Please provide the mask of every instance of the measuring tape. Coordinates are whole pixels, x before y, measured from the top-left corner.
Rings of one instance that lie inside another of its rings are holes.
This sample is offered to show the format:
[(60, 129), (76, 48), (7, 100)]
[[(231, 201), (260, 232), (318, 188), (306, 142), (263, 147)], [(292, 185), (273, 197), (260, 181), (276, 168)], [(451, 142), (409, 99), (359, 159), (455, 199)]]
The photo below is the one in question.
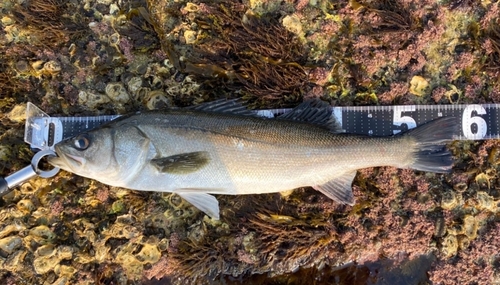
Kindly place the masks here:
[[(467, 105), (416, 105), (332, 107), (332, 113), (337, 119), (342, 129), (347, 133), (377, 136), (390, 136), (411, 129), (440, 117), (455, 117), (460, 127), (454, 137), (457, 140), (472, 140), (495, 139), (500, 138), (500, 104), (469, 104)], [(44, 150), (54, 150), (54, 145), (59, 142), (101, 125), (119, 117), (120, 115), (79, 117), (50, 117), (33, 104), (28, 103), (25, 133), (25, 141), (30, 144), (33, 149)], [(272, 117), (288, 112), (292, 109), (275, 109), (271, 110), (261, 110), (255, 111), (257, 116)]]

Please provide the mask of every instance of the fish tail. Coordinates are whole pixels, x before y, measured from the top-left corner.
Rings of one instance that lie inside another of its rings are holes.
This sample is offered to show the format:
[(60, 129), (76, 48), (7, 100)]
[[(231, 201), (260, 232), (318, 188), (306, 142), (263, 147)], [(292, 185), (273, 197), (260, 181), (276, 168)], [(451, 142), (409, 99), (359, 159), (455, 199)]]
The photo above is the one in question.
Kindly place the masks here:
[(413, 163), (409, 165), (409, 168), (422, 171), (442, 173), (450, 172), (454, 162), (452, 154), (446, 148), (445, 143), (451, 141), (457, 132), (458, 125), (455, 117), (444, 117), (432, 121), (409, 131), (404, 134), (410, 136), (416, 141), (416, 148), (414, 151), (414, 158)]

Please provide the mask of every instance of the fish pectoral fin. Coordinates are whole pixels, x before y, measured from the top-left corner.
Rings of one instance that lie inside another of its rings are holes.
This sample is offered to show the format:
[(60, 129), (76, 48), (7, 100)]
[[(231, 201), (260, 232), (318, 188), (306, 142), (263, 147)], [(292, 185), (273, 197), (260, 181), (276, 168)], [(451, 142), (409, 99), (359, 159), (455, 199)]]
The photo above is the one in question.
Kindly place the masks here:
[(196, 152), (184, 153), (166, 157), (152, 159), (150, 163), (157, 168), (159, 172), (174, 174), (188, 174), (199, 170), (209, 163), (210, 159), (209, 152), (203, 151)]
[(213, 196), (209, 194), (205, 193), (183, 192), (174, 192), (197, 208), (202, 211), (215, 220), (219, 220), (220, 216), (219, 215), (219, 204), (217, 199)]
[(315, 190), (319, 191), (331, 199), (343, 204), (354, 205), (354, 199), (352, 191), (352, 182), (356, 174), (356, 170), (351, 172), (348, 172), (322, 185), (312, 186)]

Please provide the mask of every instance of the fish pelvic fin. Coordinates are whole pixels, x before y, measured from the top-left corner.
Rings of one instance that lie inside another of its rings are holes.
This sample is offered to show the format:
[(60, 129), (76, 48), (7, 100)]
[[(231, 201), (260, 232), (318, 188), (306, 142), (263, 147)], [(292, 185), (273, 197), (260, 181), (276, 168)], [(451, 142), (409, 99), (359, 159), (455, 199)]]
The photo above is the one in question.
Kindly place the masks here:
[[(175, 193), (194, 206), (212, 218), (216, 220), (220, 220), (219, 209), (219, 205), (218, 201), (215, 197), (211, 195), (206, 193), (188, 192), (177, 191), (173, 193)], [(189, 191), (194, 191), (193, 189)]]
[(416, 148), (414, 152), (414, 161), (408, 167), (412, 169), (430, 172), (445, 173), (450, 172), (454, 162), (452, 154), (446, 149), (445, 143), (453, 140), (454, 135), (457, 133), (458, 127), (456, 118), (452, 117), (444, 117), (432, 121), (405, 133), (403, 135), (411, 136), (416, 142)]
[(322, 193), (331, 199), (339, 203), (343, 204), (354, 205), (354, 197), (352, 191), (352, 182), (356, 174), (356, 171), (352, 171), (341, 174), (342, 175), (324, 184), (320, 185), (313, 186), (314, 189)]

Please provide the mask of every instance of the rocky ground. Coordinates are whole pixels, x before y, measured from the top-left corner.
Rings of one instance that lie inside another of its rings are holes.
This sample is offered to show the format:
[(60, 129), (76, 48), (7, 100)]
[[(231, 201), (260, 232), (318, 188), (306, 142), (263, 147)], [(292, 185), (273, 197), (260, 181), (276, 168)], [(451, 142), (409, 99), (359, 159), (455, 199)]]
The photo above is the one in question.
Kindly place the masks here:
[[(4, 0), (0, 5), (0, 174), (4, 176), (27, 165), (33, 154), (24, 140), (23, 113), (26, 102), (33, 102), (51, 116), (119, 114), (140, 110), (191, 105), (220, 98), (243, 97), (251, 108), (291, 107), (308, 98), (320, 97), (334, 105), (370, 105), (500, 103), (500, 53), (499, 2), (491, 1), (448, 0), (308, 1), (229, 1), (97, 0), (75, 1), (53, 0)], [(310, 188), (296, 190), (290, 195), (219, 196), (222, 220), (213, 221), (175, 195), (132, 191), (111, 187), (64, 172), (51, 179), (33, 178), (0, 201), (0, 279), (5, 284), (169, 284), (195, 280), (200, 283), (308, 284), (313, 277), (317, 283), (361, 284), (500, 284), (498, 248), (500, 244), (499, 203), (499, 141), (457, 141), (449, 145), (457, 161), (451, 174), (433, 174), (385, 167), (360, 170), (352, 186), (357, 202), (353, 207), (338, 205)]]

